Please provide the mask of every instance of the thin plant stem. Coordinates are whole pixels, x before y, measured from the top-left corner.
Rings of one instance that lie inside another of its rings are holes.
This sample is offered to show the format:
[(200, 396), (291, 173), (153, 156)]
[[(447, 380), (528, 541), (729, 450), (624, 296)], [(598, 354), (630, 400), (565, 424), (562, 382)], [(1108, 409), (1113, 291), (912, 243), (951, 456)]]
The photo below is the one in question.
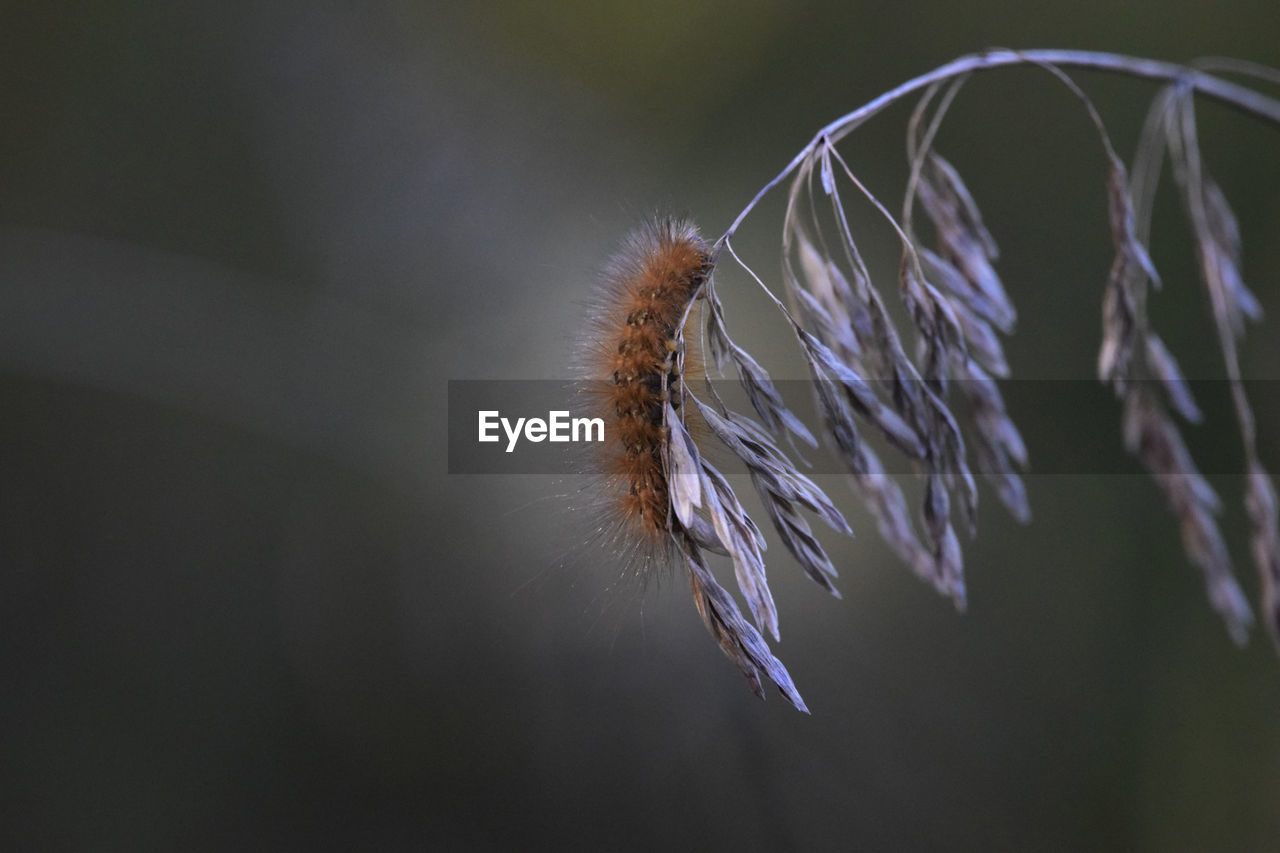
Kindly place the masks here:
[(1069, 50), (1040, 50), (1018, 51), (1001, 49), (962, 57), (895, 87), (820, 129), (809, 142), (778, 175), (763, 186), (715, 243), (718, 248), (734, 235), (743, 221), (763, 198), (786, 179), (822, 144), (835, 144), (862, 123), (894, 103), (921, 89), (963, 74), (1025, 64), (1086, 68), (1169, 82), (1178, 82), (1187, 88), (1258, 118), (1280, 126), (1280, 102), (1248, 88), (1181, 64), (1133, 57), (1111, 53)]

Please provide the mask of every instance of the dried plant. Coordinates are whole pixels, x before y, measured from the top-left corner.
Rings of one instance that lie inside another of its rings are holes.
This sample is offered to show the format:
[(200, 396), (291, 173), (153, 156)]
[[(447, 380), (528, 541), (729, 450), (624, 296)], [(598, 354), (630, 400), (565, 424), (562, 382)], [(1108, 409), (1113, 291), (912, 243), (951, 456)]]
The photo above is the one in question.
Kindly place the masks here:
[[(998, 248), (965, 181), (933, 144), (956, 94), (975, 72), (1011, 66), (1042, 68), (1081, 102), (1095, 127), (1108, 167), (1099, 184), (1106, 189), (1115, 259), (1103, 290), (1098, 375), (1119, 397), (1125, 446), (1150, 471), (1178, 521), (1187, 558), (1203, 572), (1210, 601), (1237, 642), (1244, 642), (1254, 617), (1238, 584), (1217, 519), (1220, 502), (1192, 458), (1177, 424), (1202, 416), (1173, 356), (1150, 324), (1146, 301), (1160, 280), (1146, 248), (1156, 184), (1166, 155), (1188, 220), (1229, 383), (1246, 466), (1245, 495), (1266, 623), (1280, 643), (1280, 536), (1275, 488), (1259, 457), (1253, 419), (1236, 352), (1246, 321), (1260, 318), (1259, 304), (1242, 280), (1239, 228), (1230, 206), (1205, 166), (1197, 136), (1196, 97), (1208, 97), (1280, 126), (1280, 101), (1216, 75), (1231, 72), (1254, 81), (1280, 82), (1280, 72), (1224, 59), (1185, 66), (1093, 52), (1001, 50), (962, 58), (902, 85), (824, 127), (781, 173), (762, 188), (721, 237), (690, 262), (690, 273), (657, 269), (641, 256), (629, 260), (650, 279), (678, 281), (679, 301), (663, 303), (668, 318), (652, 333), (651, 376), (615, 378), (615, 385), (642, 382), (662, 400), (647, 407), (656, 446), (637, 451), (655, 460), (641, 485), (629, 480), (630, 495), (652, 489), (659, 478), (665, 518), (647, 518), (683, 558), (704, 624), (759, 694), (768, 678), (796, 708), (807, 710), (785, 669), (769, 649), (761, 631), (778, 638), (778, 614), (765, 577), (765, 538), (722, 473), (704, 459), (686, 424), (697, 421), (742, 462), (780, 540), (810, 578), (835, 596), (836, 569), (810, 525), (810, 515), (843, 534), (851, 529), (828, 496), (798, 469), (780, 443), (784, 436), (814, 445), (813, 434), (788, 408), (766, 370), (730, 336), (713, 265), (736, 264), (754, 280), (787, 320), (809, 369), (824, 438), (839, 456), (888, 545), (912, 571), (963, 608), (966, 594), (959, 528), (974, 535), (978, 497), (973, 470), (988, 478), (1003, 506), (1020, 521), (1031, 514), (1021, 474), (1028, 453), (995, 381), (1010, 374), (1000, 339), (1014, 330), (1016, 311), (994, 268)], [(920, 95), (907, 126), (908, 180), (897, 216), (863, 184), (839, 150), (839, 142), (890, 104)], [(1069, 67), (1108, 71), (1159, 81), (1135, 157), (1127, 168), (1091, 100), (1065, 72)], [(734, 234), (763, 197), (788, 182), (780, 285), (772, 287), (734, 251)], [(868, 204), (884, 218), (902, 243), (897, 288), (910, 322), (904, 335), (885, 308), (886, 284), (873, 282), (848, 211), (855, 204)], [(703, 339), (716, 369), (736, 374), (758, 419), (728, 409), (710, 383), (694, 387), (685, 371), (686, 342), (695, 303), (703, 305)], [(899, 485), (862, 435), (869, 428), (912, 465), (924, 487), (918, 522)], [(706, 566), (705, 551), (728, 556), (755, 625), (748, 621)], [(917, 231), (918, 212), (929, 222), (930, 240)], [(689, 227), (667, 222), (665, 234)]]

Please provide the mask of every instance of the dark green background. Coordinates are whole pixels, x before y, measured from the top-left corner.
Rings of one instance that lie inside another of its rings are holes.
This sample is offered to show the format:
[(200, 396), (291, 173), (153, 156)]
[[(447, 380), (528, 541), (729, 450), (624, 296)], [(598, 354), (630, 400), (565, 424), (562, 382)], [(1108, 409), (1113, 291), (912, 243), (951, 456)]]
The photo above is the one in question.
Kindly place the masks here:
[[(828, 599), (774, 546), (769, 553), (784, 640), (777, 648), (814, 713), (804, 718), (774, 695), (760, 704), (704, 632), (678, 575), (639, 590), (604, 553), (575, 540), (574, 483), (549, 478), (447, 476), (444, 425), (448, 379), (561, 379), (596, 269), (635, 218), (657, 208), (690, 213), (714, 236), (819, 127), (891, 86), (961, 54), (995, 45), (1093, 48), (1173, 59), (1222, 53), (1280, 66), (1280, 25), (1273, 3), (819, 3), (493, 4), (453, 10), (403, 3), (32, 3), (0, 14), (0, 845), (37, 850), (589, 849), (1270, 850), (1280, 835), (1280, 662), (1264, 633), (1237, 651), (1209, 607), (1154, 485), (1135, 475), (1032, 476), (1033, 525), (1019, 528), (985, 492), (981, 536), (966, 548), (971, 611), (962, 616), (894, 563), (851, 496), (837, 491), (860, 537), (832, 544), (845, 600)], [(1080, 379), (1092, 376), (1108, 252), (1102, 160), (1080, 107), (1041, 72), (1013, 69), (973, 80), (938, 144), (969, 180), (1004, 251), (1000, 268), (1022, 315), (1008, 354), (1019, 377)], [(1280, 132), (1205, 106), (1205, 155), (1243, 220), (1247, 274), (1272, 321), (1243, 348), (1248, 377), (1280, 379)], [(1153, 314), (1193, 376), (1220, 371), (1176, 203), (1163, 194), (1154, 249), (1167, 283)], [(845, 155), (873, 189), (896, 198), (904, 170), (901, 108), (850, 138)], [(781, 376), (795, 363), (774, 317), (740, 276), (721, 286), (734, 333)], [(1074, 436), (1119, 426), (1117, 410), (1104, 397), (1070, 414), (1018, 411), (1032, 452), (1070, 453)], [(1150, 85), (1083, 74), (1124, 152), (1131, 151)], [(742, 249), (776, 281), (778, 208), (766, 204), (743, 232)], [(1215, 478), (1245, 588), (1256, 597), (1235, 478)], [(892, 288), (893, 235), (864, 215), (864, 248)], [(1231, 450), (1231, 417), (1216, 410), (1190, 441), (1209, 456)], [(1263, 456), (1280, 470), (1277, 402), (1258, 399)]]

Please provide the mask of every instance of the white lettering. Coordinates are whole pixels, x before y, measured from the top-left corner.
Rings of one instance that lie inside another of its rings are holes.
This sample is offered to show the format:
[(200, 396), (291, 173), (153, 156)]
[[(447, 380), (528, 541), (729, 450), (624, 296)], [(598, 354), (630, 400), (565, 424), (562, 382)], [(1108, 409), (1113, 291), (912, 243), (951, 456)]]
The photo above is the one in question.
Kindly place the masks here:
[[(601, 418), (575, 418), (572, 422), (572, 439), (575, 443), (580, 440), (604, 442), (604, 420)], [(582, 427), (584, 434), (583, 438), (579, 440), (579, 427)], [(597, 438), (592, 438), (592, 431), (593, 427), (596, 431)]]
[(549, 412), (548, 419), (536, 418), (503, 418), (498, 410), (479, 410), (478, 415), (478, 441), (484, 443), (496, 443), (503, 440), (499, 432), (499, 425), (507, 438), (505, 452), (510, 453), (514, 451), (521, 438), (536, 443), (547, 441), (559, 443), (585, 441), (604, 442), (605, 423), (603, 418), (572, 417), (568, 410), (554, 410)]
[(548, 437), (550, 442), (565, 442), (569, 441), (569, 436), (567, 430), (570, 425), (568, 411), (551, 411), (549, 414), (549, 424), (550, 432)]
[(511, 428), (508, 418), (501, 418), (502, 425), (508, 436), (509, 442), (506, 452), (512, 453), (517, 442), (521, 428), (525, 421), (525, 418), (517, 418), (514, 429)]
[(490, 434), (491, 430), (496, 430), (498, 424), (495, 420), (500, 413), (495, 410), (482, 411), (478, 412), (479, 418), (479, 442), (499, 442), (499, 437), (495, 434)]

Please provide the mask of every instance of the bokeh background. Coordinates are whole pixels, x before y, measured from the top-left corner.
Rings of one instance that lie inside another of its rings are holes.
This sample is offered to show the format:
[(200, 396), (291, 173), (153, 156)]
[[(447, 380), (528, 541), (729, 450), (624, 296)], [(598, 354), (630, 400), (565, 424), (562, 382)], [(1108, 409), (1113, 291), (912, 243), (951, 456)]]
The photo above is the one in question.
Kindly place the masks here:
[[(841, 498), (861, 536), (830, 544), (842, 567), (843, 602), (828, 598), (778, 553), (771, 564), (784, 638), (778, 649), (814, 713), (802, 717), (775, 695), (759, 703), (704, 632), (678, 575), (637, 591), (604, 554), (576, 547), (565, 508), (574, 484), (548, 477), (450, 476), (443, 447), (448, 379), (560, 379), (597, 267), (638, 216), (659, 208), (691, 214), (715, 235), (820, 126), (903, 80), (961, 54), (992, 46), (1092, 48), (1174, 59), (1221, 53), (1280, 66), (1280, 22), (1272, 2), (1066, 3), (715, 2), (486, 4), (241, 2), (102, 3), (9, 4), (0, 19), (0, 846), (14, 850), (514, 850), (519, 849), (1274, 850), (1280, 831), (1280, 662), (1264, 632), (1239, 651), (1211, 611), (1156, 490), (1133, 465), (1099, 468), (1091, 449), (1119, 441), (1117, 412), (1104, 391), (1092, 409), (1017, 412), (1033, 454), (1069, 454), (1080, 474), (1029, 479), (1035, 522), (1020, 528), (985, 493), (981, 533), (967, 548), (971, 609), (961, 616), (894, 562), (849, 494)], [(1017, 375), (1048, 380), (1092, 377), (1108, 251), (1102, 159), (1080, 108), (1042, 73), (1020, 69), (974, 79), (938, 142), (969, 180), (1004, 251), (1000, 268), (1022, 314), (1008, 353)], [(1247, 274), (1271, 318), (1244, 347), (1248, 377), (1280, 380), (1280, 132), (1209, 105), (1202, 110), (1206, 155), (1243, 221)], [(1154, 247), (1167, 283), (1155, 315), (1192, 376), (1220, 373), (1176, 205), (1166, 190)], [(873, 187), (892, 198), (904, 173), (900, 109), (851, 138), (845, 153)], [(782, 376), (788, 371), (783, 335), (750, 286), (721, 287), (736, 333)], [(1124, 151), (1131, 151), (1151, 86), (1082, 74)], [(777, 274), (777, 207), (762, 206), (741, 243), (765, 275)], [(1244, 586), (1256, 596), (1235, 477), (1217, 476)], [(1214, 410), (1191, 444), (1231, 465), (1232, 419)], [(1258, 399), (1263, 458), (1280, 470), (1277, 402)], [(893, 268), (893, 236), (865, 217), (872, 262)]]

